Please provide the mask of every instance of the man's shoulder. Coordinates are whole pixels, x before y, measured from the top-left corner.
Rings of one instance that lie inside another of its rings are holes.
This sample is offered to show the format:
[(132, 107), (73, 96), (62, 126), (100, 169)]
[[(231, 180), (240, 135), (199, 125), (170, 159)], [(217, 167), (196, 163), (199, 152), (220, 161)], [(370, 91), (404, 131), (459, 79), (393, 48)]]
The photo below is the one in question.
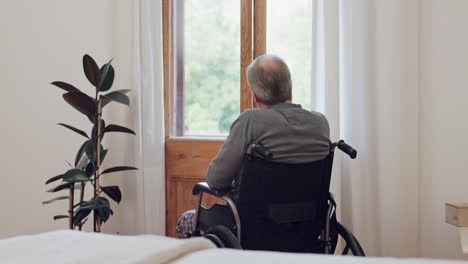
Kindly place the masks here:
[(322, 113), (315, 111), (307, 111), (309, 112), (314, 116), (321, 119), (327, 120), (326, 116)]
[[(238, 120), (242, 120), (245, 121), (255, 119), (261, 119), (270, 116), (275, 117), (278, 113), (271, 109), (266, 109), (268, 110), (257, 108), (250, 108), (252, 109), (247, 109), (245, 110), (239, 115)], [(328, 121), (327, 120), (326, 116), (322, 113), (316, 111), (312, 111), (300, 108), (296, 109), (293, 110), (299, 113), (304, 114), (308, 116), (315, 117), (316, 119), (320, 119), (326, 121)]]
[(250, 123), (254, 118), (255, 120), (255, 112), (258, 112), (254, 110), (256, 109), (246, 109), (241, 113), (233, 123), (232, 126), (247, 125), (247, 123)]
[(261, 109), (257, 108), (250, 108), (252, 109), (247, 109), (245, 110), (239, 115), (238, 120), (247, 120), (259, 115), (262, 114), (263, 110), (262, 112)]

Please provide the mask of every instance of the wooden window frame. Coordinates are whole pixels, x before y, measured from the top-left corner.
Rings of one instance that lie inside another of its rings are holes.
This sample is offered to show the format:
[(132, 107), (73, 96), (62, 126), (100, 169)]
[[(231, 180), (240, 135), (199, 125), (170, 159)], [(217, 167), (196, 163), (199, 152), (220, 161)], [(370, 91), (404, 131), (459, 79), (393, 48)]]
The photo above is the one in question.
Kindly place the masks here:
[(241, 88), (240, 95), (240, 112), (252, 107), (252, 97), (249, 89), (245, 72), (248, 66), (253, 60), (252, 55), (253, 57), (252, 49), (253, 51), (252, 42), (253, 35), (252, 27), (253, 23), (252, 18), (253, 18), (252, 9), (253, 0), (241, 0), (241, 20), (240, 53), (241, 58), (240, 73)]

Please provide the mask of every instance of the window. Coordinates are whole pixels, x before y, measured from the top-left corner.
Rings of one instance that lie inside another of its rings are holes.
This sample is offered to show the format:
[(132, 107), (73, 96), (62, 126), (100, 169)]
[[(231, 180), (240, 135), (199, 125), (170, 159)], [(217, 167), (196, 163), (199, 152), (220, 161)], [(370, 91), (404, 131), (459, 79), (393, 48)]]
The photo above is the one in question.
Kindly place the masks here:
[(226, 0), (176, 0), (173, 5), (173, 19), (174, 25), (172, 29), (173, 65), (174, 73), (171, 77), (172, 100), (173, 106), (171, 113), (173, 121), (171, 134), (177, 136), (218, 136), (227, 134), (231, 124), (239, 114), (240, 104), (240, 37), (240, 1)]
[(231, 0), (185, 0), (185, 43), (184, 47), (185, 63), (185, 76), (184, 135), (220, 135), (228, 133), (231, 124), (239, 114), (240, 104), (240, 66), (240, 2)]
[(312, 25), (313, 6), (311, 0), (295, 0), (291, 1), (277, 0), (165, 0), (170, 9), (169, 28), (169, 97), (169, 135), (177, 137), (226, 136), (232, 123), (243, 109), (251, 107), (251, 100), (245, 77), (245, 68), (253, 58), (266, 52), (278, 55), (283, 58), (290, 67), (293, 83), (293, 101), (300, 104), (306, 109), (311, 109), (311, 97)]

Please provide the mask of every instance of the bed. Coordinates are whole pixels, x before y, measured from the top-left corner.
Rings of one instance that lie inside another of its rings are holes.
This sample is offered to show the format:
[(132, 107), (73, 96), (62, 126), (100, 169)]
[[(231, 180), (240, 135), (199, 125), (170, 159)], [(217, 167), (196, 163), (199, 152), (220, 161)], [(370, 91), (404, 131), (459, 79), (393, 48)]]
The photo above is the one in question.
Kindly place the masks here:
[(306, 264), (392, 264), (445, 264), (467, 263), (459, 261), (427, 259), (415, 258), (410, 259), (373, 257), (362, 257), (331, 255), (303, 254), (281, 253), (275, 252), (253, 251), (243, 251), (228, 249), (210, 249), (206, 250), (195, 252), (182, 257), (171, 263), (178, 264), (233, 264), (256, 263), (281, 264)]
[(353, 264), (357, 263), (364, 264), (409, 264), (414, 263), (443, 264), (467, 263), (461, 262), (444, 260), (380, 258), (363, 258), (347, 256), (334, 256), (253, 251), (247, 251), (224, 249), (217, 249), (209, 240), (202, 238), (196, 238), (184, 240), (152, 235), (134, 236), (120, 236), (63, 230), (35, 235), (14, 237), (0, 240), (0, 263), (106, 263), (145, 263), (158, 264), (163, 263), (186, 264), (208, 264), (271, 263), (286, 263), (290, 264), (299, 263), (330, 264)]
[(0, 263), (43, 263), (52, 264), (59, 263), (63, 264), (68, 263), (99, 263), (104, 264), (111, 263), (115, 264), (140, 263), (156, 264), (163, 263), (169, 263), (173, 260), (190, 253), (216, 247), (209, 240), (202, 238), (197, 238), (185, 240), (150, 235), (134, 236), (122, 236), (74, 231), (66, 230), (27, 236), (21, 236), (10, 238), (0, 240)]

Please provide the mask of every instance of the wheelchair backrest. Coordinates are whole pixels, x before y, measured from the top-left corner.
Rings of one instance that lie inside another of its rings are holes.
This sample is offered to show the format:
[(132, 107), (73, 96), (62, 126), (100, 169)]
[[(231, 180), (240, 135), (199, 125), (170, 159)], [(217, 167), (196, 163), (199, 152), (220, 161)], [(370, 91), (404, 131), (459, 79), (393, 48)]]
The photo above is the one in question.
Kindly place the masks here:
[(270, 162), (259, 159), (244, 159), (239, 179), (239, 192), (238, 203), (242, 229), (242, 246), (246, 249), (283, 251), (290, 252), (315, 252), (314, 248), (319, 248), (319, 243), (318, 237), (325, 222), (333, 156), (332, 153), (323, 160), (304, 164), (286, 164)]

